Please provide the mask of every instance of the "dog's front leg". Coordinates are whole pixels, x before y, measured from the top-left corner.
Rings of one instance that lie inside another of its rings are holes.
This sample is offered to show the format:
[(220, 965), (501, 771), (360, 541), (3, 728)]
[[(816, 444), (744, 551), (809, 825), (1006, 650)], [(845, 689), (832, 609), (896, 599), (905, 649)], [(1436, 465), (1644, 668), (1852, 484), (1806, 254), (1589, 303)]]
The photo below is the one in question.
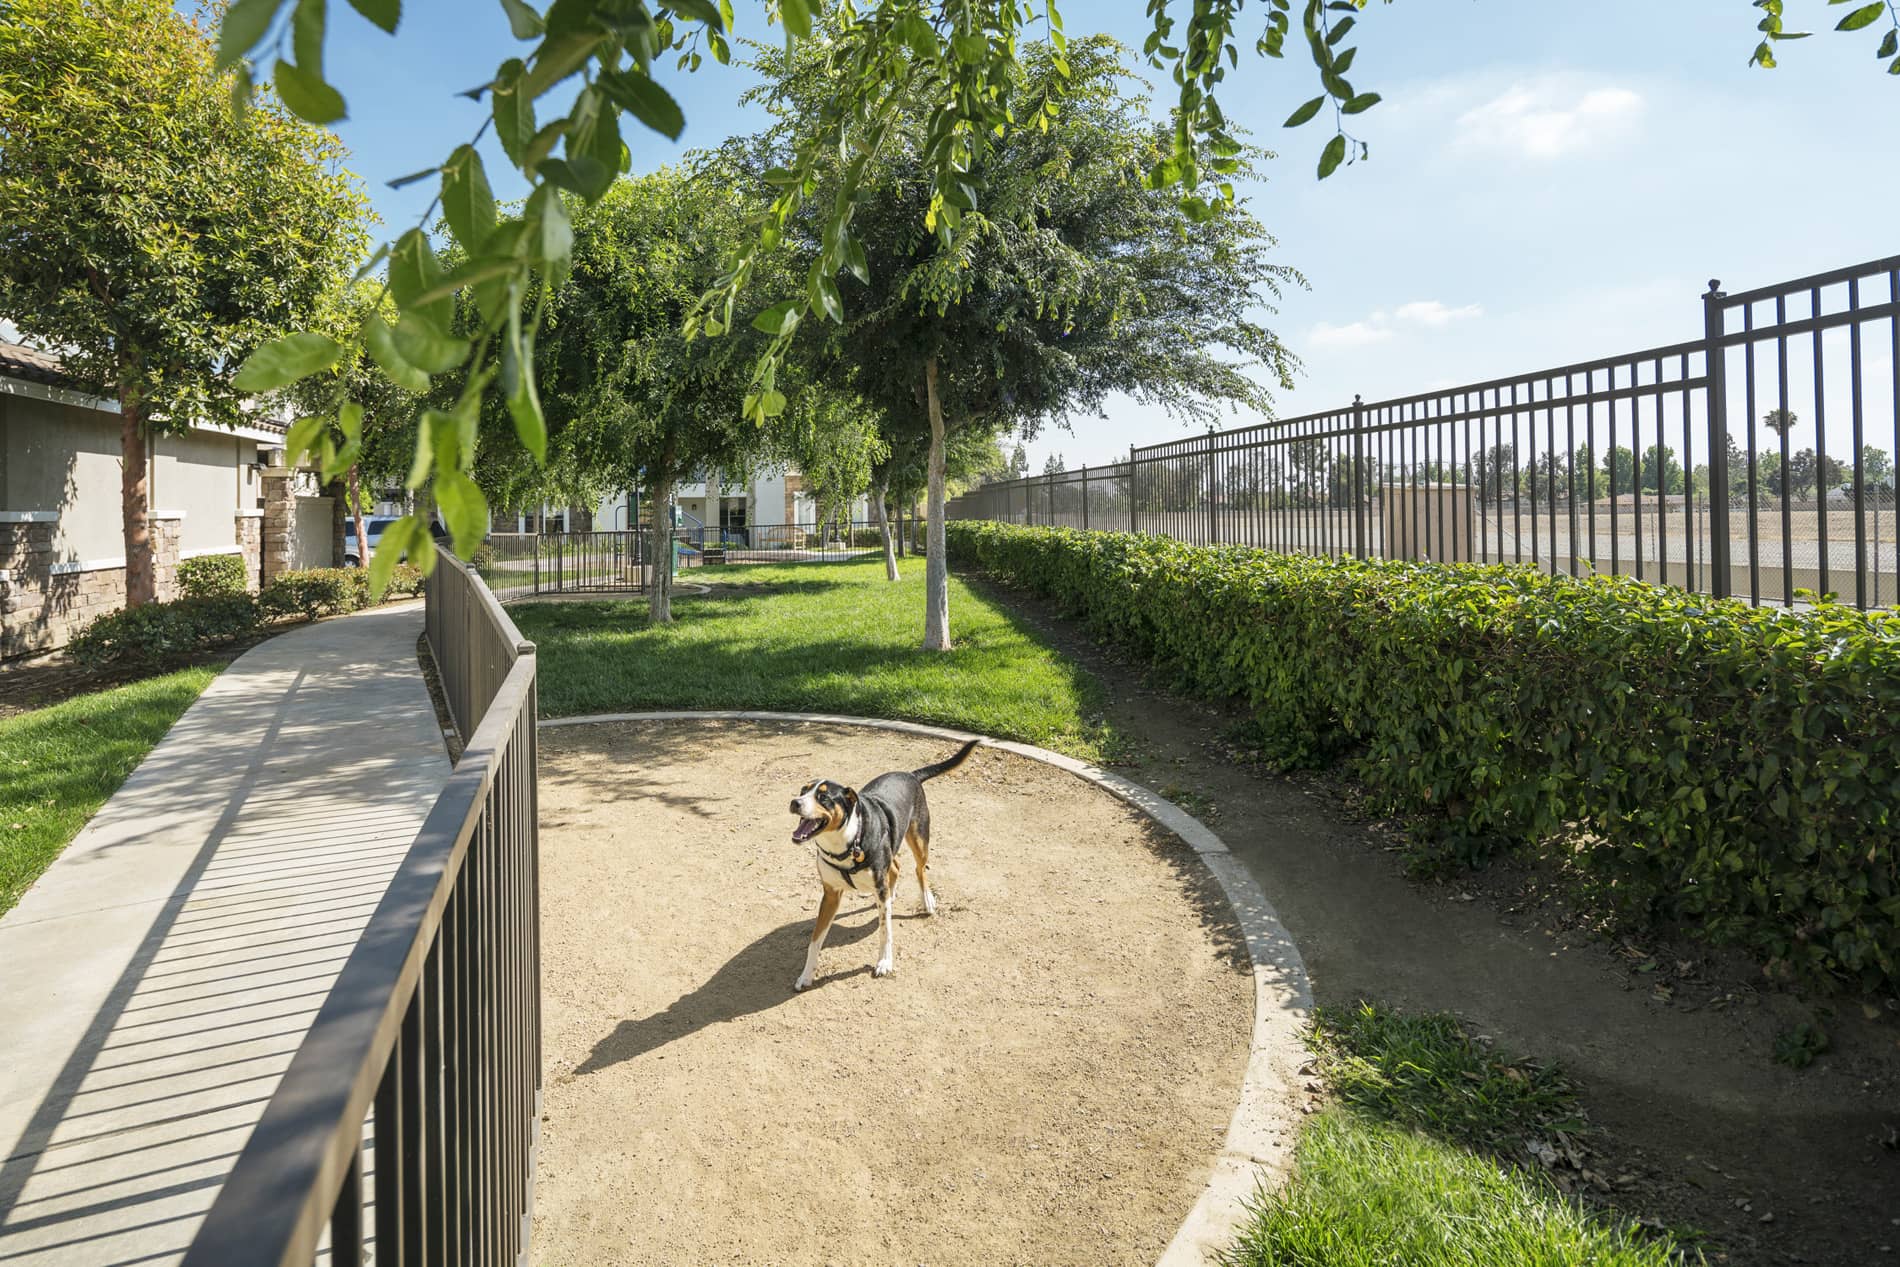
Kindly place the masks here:
[(802, 972), (795, 982), (795, 991), (803, 991), (812, 985), (820, 951), (841, 900), (842, 890), (825, 887), (810, 938), (805, 964)]
[(898, 872), (894, 862), (880, 885), (879, 899), (880, 909), (880, 923), (882, 938), (880, 953), (872, 973), (876, 977), (884, 977), (894, 973), (893, 950), (893, 931), (892, 910), (894, 891)]

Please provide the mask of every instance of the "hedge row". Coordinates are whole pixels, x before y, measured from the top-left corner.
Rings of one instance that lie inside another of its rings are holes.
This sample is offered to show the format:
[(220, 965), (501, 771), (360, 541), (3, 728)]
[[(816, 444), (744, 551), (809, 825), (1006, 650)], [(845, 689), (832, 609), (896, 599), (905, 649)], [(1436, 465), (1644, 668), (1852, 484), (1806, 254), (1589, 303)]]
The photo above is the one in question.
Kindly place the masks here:
[(1783, 971), (1876, 987), (1900, 985), (1900, 617), (1825, 604), (1802, 610), (1757, 609), (1622, 578), (1557, 579), (1522, 568), (1329, 560), (1235, 548), (1196, 548), (1158, 537), (955, 521), (947, 526), (950, 559), (1055, 599), (1103, 633), (1181, 674), (1197, 692), (1246, 701), (1276, 757), (1293, 763), (1353, 754), (1359, 776), (1392, 806), (1444, 815), (1446, 847), (1468, 860), (1496, 843), (1535, 848), (1623, 910), (1686, 921), (1713, 941), (1743, 945)]
[[(69, 642), (67, 650), (74, 660), (89, 667), (152, 667), (254, 634), (266, 624), (285, 617), (309, 619), (346, 613), (370, 605), (367, 575), (362, 569), (326, 568), (287, 572), (269, 580), (256, 595), (244, 591), (241, 562), (233, 589), (227, 568), (185, 566), (208, 560), (188, 560), (180, 564), (180, 587), (185, 597), (109, 613), (93, 620)], [(398, 564), (386, 590), (385, 600), (413, 596), (421, 589), (422, 574), (410, 565)]]

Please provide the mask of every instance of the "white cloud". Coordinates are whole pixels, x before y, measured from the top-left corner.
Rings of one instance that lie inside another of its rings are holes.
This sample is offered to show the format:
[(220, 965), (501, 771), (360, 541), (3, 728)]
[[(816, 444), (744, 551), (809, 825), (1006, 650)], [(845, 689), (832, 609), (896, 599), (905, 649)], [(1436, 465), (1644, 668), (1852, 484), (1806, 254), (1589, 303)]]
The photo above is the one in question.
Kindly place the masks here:
[(1627, 134), (1644, 110), (1644, 98), (1633, 90), (1617, 86), (1586, 86), (1570, 75), (1554, 75), (1514, 84), (1500, 94), (1458, 116), (1456, 142), (1461, 148), (1506, 151), (1532, 159), (1554, 159), (1603, 144)]
[(1453, 307), (1436, 300), (1418, 300), (1400, 305), (1389, 313), (1383, 310), (1376, 311), (1364, 320), (1338, 325), (1321, 322), (1309, 334), (1309, 342), (1313, 347), (1332, 348), (1355, 348), (1389, 340), (1406, 328), (1442, 329), (1455, 321), (1480, 317), (1483, 311), (1481, 305), (1471, 304)]
[(1315, 347), (1347, 348), (1358, 347), (1384, 341), (1392, 337), (1393, 330), (1379, 319), (1383, 314), (1375, 314), (1374, 320), (1358, 321), (1339, 326), (1322, 322), (1315, 327), (1309, 337), (1309, 342)]
[(1400, 306), (1394, 313), (1396, 320), (1437, 328), (1445, 326), (1456, 320), (1482, 316), (1482, 308), (1475, 303), (1454, 308), (1435, 300), (1411, 302)]

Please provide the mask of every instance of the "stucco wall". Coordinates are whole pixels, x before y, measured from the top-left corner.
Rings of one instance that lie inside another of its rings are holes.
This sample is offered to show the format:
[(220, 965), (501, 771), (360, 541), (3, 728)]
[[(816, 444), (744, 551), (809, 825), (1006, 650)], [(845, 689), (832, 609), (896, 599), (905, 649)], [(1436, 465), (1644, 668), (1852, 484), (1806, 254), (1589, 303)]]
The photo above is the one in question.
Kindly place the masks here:
[(327, 497), (307, 497), (299, 496), (296, 505), (296, 544), (298, 568), (320, 568), (335, 566), (333, 540), (332, 501)]
[(256, 455), (257, 443), (232, 436), (196, 432), (187, 435), (156, 438), (150, 498), (152, 507), (166, 511), (184, 511), (180, 549), (186, 555), (208, 550), (234, 548), (233, 511), (255, 506), (260, 489), (248, 463)]
[(0, 444), (5, 446), (4, 489), (0, 489), (0, 509), (19, 511), (56, 511), (61, 517), (52, 534), (52, 554), (55, 562), (87, 562), (124, 559), (119, 496), (120, 480), (118, 416), (25, 396), (9, 395), (0, 398)]

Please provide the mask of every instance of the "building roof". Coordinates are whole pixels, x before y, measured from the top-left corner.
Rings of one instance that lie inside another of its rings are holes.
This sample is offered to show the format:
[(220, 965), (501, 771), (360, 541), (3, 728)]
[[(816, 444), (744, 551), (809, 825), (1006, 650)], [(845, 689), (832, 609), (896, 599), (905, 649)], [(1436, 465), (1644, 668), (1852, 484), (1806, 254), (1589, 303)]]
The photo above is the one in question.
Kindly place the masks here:
[[(71, 377), (66, 374), (57, 355), (0, 340), (0, 376), (44, 386), (79, 391)], [(282, 433), (288, 428), (285, 421), (260, 411), (252, 411), (245, 419), (245, 425), (267, 432)], [(228, 431), (227, 427), (200, 424), (198, 429)]]
[(58, 356), (0, 340), (0, 375), (53, 386), (70, 386), (70, 381), (63, 371)]

